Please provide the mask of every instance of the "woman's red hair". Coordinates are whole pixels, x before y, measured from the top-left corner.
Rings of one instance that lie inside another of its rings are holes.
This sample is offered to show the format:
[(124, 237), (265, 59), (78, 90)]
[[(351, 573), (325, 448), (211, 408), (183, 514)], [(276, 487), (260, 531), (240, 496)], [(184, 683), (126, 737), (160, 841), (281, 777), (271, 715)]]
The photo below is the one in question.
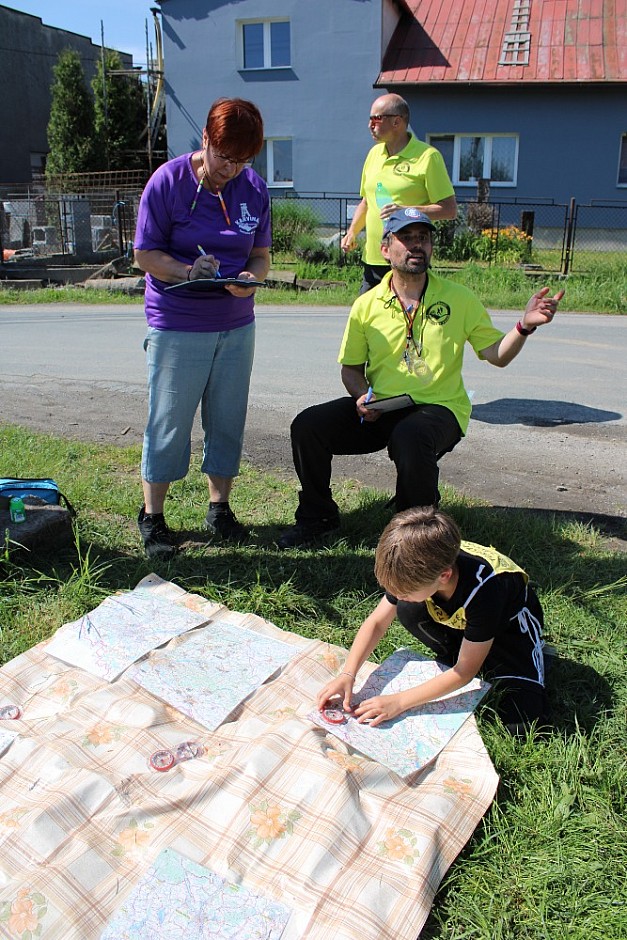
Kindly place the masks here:
[(252, 102), (238, 98), (221, 98), (214, 102), (208, 114), (206, 125), (206, 131), (209, 142), (220, 155), (240, 161), (256, 156), (262, 149), (264, 136), (263, 121), (259, 110)]

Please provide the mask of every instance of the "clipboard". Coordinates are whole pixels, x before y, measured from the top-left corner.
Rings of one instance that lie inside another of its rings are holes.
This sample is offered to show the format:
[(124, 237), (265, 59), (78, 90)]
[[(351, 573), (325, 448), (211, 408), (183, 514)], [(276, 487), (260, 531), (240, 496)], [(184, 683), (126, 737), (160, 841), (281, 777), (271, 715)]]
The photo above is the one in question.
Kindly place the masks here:
[(415, 403), (409, 394), (403, 394), (395, 396), (373, 400), (363, 405), (367, 410), (372, 411), (387, 412), (401, 409), (413, 406)]
[(244, 287), (265, 287), (267, 282), (240, 278), (224, 278), (200, 278), (192, 280), (187, 280), (170, 285), (165, 288), (165, 291), (190, 290), (200, 292), (205, 292), (219, 290), (223, 288), (227, 285), (236, 285)]

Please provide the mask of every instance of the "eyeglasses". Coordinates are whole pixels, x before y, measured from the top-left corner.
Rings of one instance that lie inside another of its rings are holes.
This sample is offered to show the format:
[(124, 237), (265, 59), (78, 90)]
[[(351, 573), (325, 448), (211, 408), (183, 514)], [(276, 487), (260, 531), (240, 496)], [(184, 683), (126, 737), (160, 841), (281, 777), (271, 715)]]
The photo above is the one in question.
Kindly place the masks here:
[(252, 165), (253, 157), (242, 160), (236, 159), (218, 153), (210, 146), (212, 157), (222, 163), (229, 164), (235, 167), (239, 170)]
[(389, 113), (391, 114), (373, 115), (369, 115), (369, 123), (373, 123), (378, 124), (382, 122), (385, 118), (400, 116), (399, 114), (395, 113)]

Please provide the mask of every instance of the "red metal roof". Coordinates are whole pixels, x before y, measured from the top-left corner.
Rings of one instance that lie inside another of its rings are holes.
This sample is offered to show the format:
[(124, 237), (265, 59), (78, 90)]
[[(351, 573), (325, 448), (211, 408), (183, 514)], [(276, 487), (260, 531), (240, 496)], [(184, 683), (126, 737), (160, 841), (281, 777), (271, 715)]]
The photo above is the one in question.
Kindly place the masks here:
[[(627, 82), (627, 0), (401, 0), (405, 8), (385, 54), (377, 85), (447, 82), (470, 83)], [(502, 64), (516, 60), (521, 64)]]

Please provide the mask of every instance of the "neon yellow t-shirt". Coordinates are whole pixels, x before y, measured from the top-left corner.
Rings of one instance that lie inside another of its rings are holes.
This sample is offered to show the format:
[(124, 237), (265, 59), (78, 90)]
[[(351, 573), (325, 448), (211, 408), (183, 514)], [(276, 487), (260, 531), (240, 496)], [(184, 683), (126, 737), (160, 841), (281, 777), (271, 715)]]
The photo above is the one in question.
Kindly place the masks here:
[(366, 263), (383, 265), (387, 264), (380, 251), (383, 227), (376, 195), (377, 183), (381, 184), (386, 195), (386, 202), (393, 202), (402, 206), (419, 206), (434, 203), (455, 194), (441, 153), (435, 148), (411, 135), (409, 142), (398, 154), (389, 157), (385, 143), (376, 144), (368, 153), (362, 171), (360, 193), (367, 203), (366, 226), (366, 241), (362, 257)]
[(417, 345), (422, 335), (422, 356), (431, 371), (431, 378), (426, 381), (408, 372), (403, 358), (406, 342), (407, 326), (402, 309), (390, 287), (391, 271), (378, 285), (356, 299), (351, 309), (337, 361), (344, 365), (361, 365), (365, 362), (368, 381), (378, 399), (406, 393), (418, 404), (426, 403), (443, 405), (453, 412), (464, 435), (467, 430), (472, 407), (462, 380), (463, 353), (467, 341), (481, 360), (483, 350), (506, 335), (494, 326), (486, 309), (476, 296), (465, 287), (429, 272), (427, 289), (414, 318), (413, 335)]

